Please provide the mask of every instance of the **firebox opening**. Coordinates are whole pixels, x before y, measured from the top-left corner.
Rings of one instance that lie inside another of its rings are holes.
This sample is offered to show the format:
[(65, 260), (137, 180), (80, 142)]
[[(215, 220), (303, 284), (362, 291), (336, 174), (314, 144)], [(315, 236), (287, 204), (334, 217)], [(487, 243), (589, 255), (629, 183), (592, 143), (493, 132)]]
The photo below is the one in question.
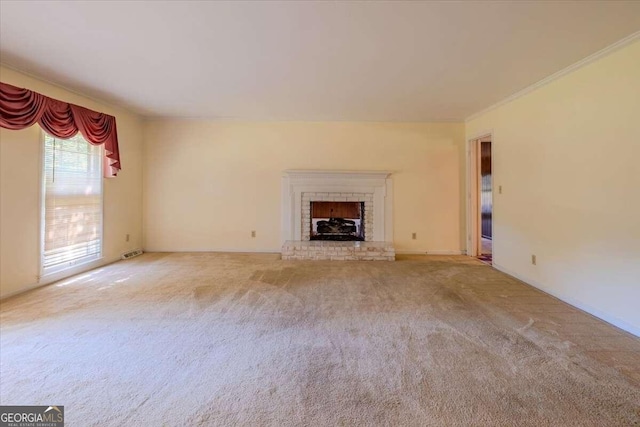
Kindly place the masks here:
[(311, 221), (310, 240), (356, 241), (364, 241), (364, 202), (310, 202), (311, 206)]

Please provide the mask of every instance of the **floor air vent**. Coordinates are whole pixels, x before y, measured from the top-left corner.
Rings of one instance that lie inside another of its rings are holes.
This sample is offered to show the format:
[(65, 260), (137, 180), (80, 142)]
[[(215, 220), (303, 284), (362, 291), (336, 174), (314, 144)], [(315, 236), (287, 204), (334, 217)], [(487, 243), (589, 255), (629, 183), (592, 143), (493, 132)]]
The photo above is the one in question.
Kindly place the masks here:
[(129, 259), (140, 255), (144, 252), (143, 251), (139, 249), (134, 249), (136, 250), (133, 250), (123, 253), (121, 257), (124, 261), (124, 259)]

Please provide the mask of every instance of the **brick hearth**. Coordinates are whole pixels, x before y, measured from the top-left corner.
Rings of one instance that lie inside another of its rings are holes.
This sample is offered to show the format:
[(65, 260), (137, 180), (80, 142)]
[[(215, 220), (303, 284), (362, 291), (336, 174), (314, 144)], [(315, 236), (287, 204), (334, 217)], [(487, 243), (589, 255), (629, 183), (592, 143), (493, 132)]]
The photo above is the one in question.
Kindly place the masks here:
[(352, 242), (330, 241), (286, 241), (282, 248), (282, 260), (348, 260), (377, 261), (395, 261), (395, 250), (391, 242)]

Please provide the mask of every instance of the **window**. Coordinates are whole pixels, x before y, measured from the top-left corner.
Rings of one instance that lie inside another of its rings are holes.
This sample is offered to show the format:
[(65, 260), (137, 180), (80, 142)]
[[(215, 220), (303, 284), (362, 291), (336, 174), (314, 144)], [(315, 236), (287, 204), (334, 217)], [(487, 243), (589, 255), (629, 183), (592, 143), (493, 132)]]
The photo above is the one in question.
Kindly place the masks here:
[(42, 267), (44, 274), (62, 270), (71, 266), (100, 258), (102, 246), (102, 171), (103, 159), (102, 146), (91, 145), (79, 134), (69, 139), (59, 139), (44, 133), (43, 192), (43, 222)]

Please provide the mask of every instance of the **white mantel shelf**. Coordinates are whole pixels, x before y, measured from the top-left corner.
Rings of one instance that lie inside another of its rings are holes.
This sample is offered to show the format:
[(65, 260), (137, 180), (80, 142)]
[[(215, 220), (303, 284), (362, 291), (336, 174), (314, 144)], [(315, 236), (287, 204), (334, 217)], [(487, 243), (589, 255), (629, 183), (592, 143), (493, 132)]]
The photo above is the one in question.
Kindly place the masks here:
[(303, 193), (312, 194), (322, 194), (326, 197), (331, 197), (331, 194), (363, 194), (369, 196), (373, 203), (373, 222), (372, 233), (367, 240), (388, 242), (393, 240), (393, 198), (392, 171), (325, 170), (284, 170), (282, 176), (282, 204), (281, 208), (282, 226), (281, 244), (287, 241), (304, 241), (302, 227)]
[(330, 179), (334, 180), (339, 179), (386, 179), (394, 172), (390, 171), (365, 171), (343, 170), (285, 170), (282, 175), (295, 179)]

